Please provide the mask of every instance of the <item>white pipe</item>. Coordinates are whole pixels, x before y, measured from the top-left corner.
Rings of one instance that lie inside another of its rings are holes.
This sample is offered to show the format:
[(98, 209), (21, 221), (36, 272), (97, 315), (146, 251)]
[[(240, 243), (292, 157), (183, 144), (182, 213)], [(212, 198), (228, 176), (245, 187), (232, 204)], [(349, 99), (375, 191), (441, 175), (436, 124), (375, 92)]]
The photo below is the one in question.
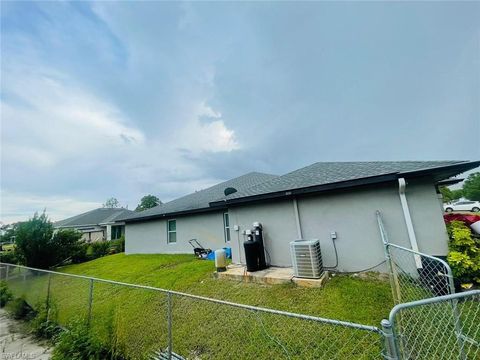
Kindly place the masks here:
[(297, 230), (297, 233), (298, 239), (303, 239), (302, 231), (301, 227), (299, 211), (298, 207), (297, 200), (296, 198), (293, 198), (293, 202), (294, 212)]
[[(398, 178), (399, 188), (399, 194), (403, 212), (411, 247), (413, 251), (419, 252), (418, 245), (411, 217), (409, 209), (405, 192), (406, 192), (406, 182), (404, 178)], [(417, 268), (422, 268), (422, 264), (420, 256), (415, 254), (414, 257)]]

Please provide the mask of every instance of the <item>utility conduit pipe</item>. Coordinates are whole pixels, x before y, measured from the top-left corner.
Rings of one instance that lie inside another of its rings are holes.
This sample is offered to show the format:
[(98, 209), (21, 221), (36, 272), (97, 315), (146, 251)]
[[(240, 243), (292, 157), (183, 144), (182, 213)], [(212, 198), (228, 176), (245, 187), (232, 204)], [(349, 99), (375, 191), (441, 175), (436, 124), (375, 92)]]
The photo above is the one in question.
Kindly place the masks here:
[[(403, 212), (411, 247), (413, 251), (419, 252), (418, 244), (417, 241), (409, 209), (406, 196), (406, 182), (404, 178), (398, 178), (399, 188), (399, 194)], [(417, 269), (422, 268), (422, 264), (421, 259), (419, 255), (415, 254), (414, 257)]]
[(295, 218), (297, 230), (297, 233), (298, 239), (303, 239), (302, 231), (301, 226), (299, 211), (298, 206), (297, 200), (294, 196), (293, 201), (293, 205)]

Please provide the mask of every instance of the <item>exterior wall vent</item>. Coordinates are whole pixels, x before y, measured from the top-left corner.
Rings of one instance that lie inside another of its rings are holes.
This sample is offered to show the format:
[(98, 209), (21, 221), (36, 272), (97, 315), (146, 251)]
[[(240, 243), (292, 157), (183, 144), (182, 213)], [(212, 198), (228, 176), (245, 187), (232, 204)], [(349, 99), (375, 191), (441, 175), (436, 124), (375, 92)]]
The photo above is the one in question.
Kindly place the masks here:
[(321, 254), (320, 244), (318, 239), (311, 240), (299, 240), (290, 242), (290, 246), (294, 273), (294, 277), (307, 278), (320, 278), (324, 272)]

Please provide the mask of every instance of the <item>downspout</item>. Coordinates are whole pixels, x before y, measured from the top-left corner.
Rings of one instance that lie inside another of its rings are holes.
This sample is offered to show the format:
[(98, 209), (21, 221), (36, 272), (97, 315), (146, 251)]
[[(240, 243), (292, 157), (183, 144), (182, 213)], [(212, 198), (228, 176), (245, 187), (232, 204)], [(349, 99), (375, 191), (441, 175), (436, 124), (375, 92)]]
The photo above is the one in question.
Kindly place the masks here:
[(293, 201), (294, 213), (295, 217), (297, 232), (298, 239), (303, 239), (302, 231), (301, 227), (300, 218), (297, 200), (295, 196), (293, 199)]
[[(399, 194), (403, 212), (411, 247), (413, 251), (419, 252), (418, 245), (411, 217), (409, 209), (405, 192), (406, 192), (406, 182), (404, 178), (398, 178), (399, 188)], [(422, 268), (422, 264), (421, 259), (419, 255), (415, 254), (414, 257), (417, 268), (418, 269)]]

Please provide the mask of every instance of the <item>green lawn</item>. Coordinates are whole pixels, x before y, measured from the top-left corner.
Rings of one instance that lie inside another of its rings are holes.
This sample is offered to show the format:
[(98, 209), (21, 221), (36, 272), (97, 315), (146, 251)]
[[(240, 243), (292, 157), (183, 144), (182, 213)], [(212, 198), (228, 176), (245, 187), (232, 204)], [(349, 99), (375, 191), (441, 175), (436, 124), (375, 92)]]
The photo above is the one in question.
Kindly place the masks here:
[[(303, 288), (292, 285), (264, 285), (217, 279), (213, 278), (214, 262), (197, 260), (191, 255), (132, 255), (116, 254), (78, 265), (64, 267), (59, 271), (138, 284), (147, 285), (246, 304), (378, 326), (382, 318), (386, 318), (392, 305), (391, 292), (388, 282), (343, 276), (332, 277), (322, 289)], [(171, 300), (173, 305), (173, 350), (186, 357), (198, 359), (249, 358), (347, 358), (351, 357), (378, 358), (380, 351), (380, 339), (376, 334), (346, 328), (251, 311), (173, 295)], [(95, 282), (93, 292), (92, 329), (103, 342), (113, 344), (130, 358), (143, 358), (150, 351), (167, 347), (167, 299), (166, 294)], [(50, 283), (52, 312), (59, 323), (66, 324), (74, 317), (86, 317), (88, 310), (89, 281), (54, 275)], [(32, 304), (46, 297), (48, 282), (47, 276), (28, 277), (26, 281), (11, 281), (10, 286), (17, 295), (24, 294)]]
[(214, 262), (197, 260), (190, 255), (132, 255), (116, 254), (85, 263), (62, 268), (60, 271), (137, 284), (152, 286), (247, 304), (277, 309), (374, 325), (378, 325), (382, 318), (387, 316), (392, 303), (390, 286), (388, 282), (362, 279), (344, 276), (337, 276), (330, 279), (324, 288), (319, 289), (305, 288), (289, 285), (264, 285), (216, 279), (213, 275)]

